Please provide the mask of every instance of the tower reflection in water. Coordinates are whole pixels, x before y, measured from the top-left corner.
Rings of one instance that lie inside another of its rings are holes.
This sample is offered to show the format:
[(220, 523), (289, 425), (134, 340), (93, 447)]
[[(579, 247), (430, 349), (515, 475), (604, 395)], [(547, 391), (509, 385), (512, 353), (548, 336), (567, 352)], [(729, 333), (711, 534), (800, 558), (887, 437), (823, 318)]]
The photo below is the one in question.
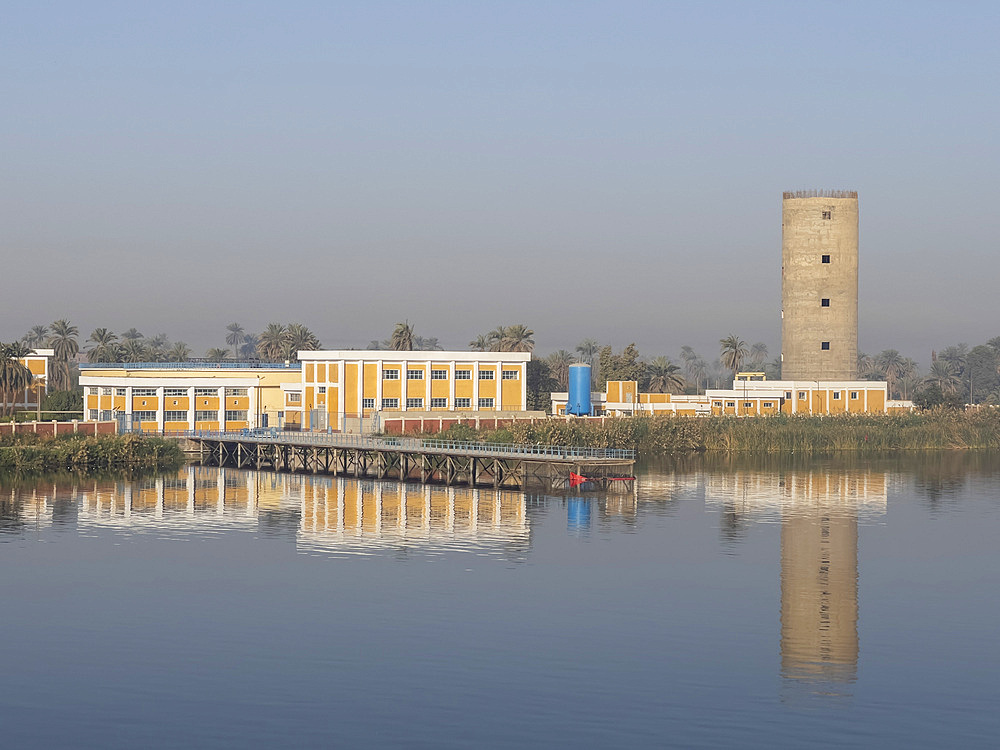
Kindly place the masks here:
[(81, 527), (116, 527), (167, 534), (205, 534), (231, 529), (259, 530), (268, 534), (294, 535), (299, 551), (345, 554), (375, 554), (389, 550), (420, 550), (428, 552), (464, 549), (517, 557), (529, 548), (530, 536), (527, 495), (517, 492), (406, 484), (194, 466), (187, 466), (174, 476), (126, 482), (80, 484), (71, 488), (78, 507), (77, 524)]
[(710, 503), (720, 504), (725, 515), (746, 521), (781, 522), (781, 633), (780, 637), (781, 675), (789, 680), (848, 684), (856, 679), (859, 653), (858, 624), (858, 520), (884, 516), (887, 500), (887, 473), (870, 471), (813, 470), (778, 473), (737, 472), (712, 475), (705, 492)]

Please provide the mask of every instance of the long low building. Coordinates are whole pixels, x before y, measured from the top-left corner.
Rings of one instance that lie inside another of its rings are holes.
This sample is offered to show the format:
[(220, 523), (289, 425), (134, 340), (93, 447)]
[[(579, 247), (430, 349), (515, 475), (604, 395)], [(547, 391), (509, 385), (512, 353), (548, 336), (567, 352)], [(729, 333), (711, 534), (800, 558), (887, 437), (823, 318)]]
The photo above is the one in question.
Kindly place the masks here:
[[(685, 395), (639, 392), (637, 381), (608, 381), (605, 393), (591, 393), (595, 415), (669, 414), (681, 416), (752, 416), (786, 414), (830, 415), (848, 413), (887, 413), (912, 410), (913, 402), (889, 400), (886, 381), (768, 381), (759, 373), (738, 373), (731, 389), (708, 389), (705, 394)], [(552, 393), (552, 410), (554, 414), (565, 414), (569, 393)]]
[(527, 410), (526, 374), (530, 353), (486, 352), (337, 350), (298, 352), (300, 362), (283, 364), (220, 362), (82, 364), (80, 382), (86, 391), (86, 420), (117, 419), (125, 429), (164, 430), (265, 428), (358, 431), (376, 430), (383, 415), (432, 416), (455, 413), (474, 416), (481, 413), (515, 415)]

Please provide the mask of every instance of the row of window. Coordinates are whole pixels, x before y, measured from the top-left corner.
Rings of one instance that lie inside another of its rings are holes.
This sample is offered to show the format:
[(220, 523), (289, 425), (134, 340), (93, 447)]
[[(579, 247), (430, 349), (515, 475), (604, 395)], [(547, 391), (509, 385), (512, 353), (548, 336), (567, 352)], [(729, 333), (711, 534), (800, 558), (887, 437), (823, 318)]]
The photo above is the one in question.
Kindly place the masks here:
[[(383, 369), (383, 380), (400, 380), (400, 369)], [(472, 370), (466, 369), (455, 369), (455, 380), (472, 380)], [(431, 380), (448, 380), (448, 370), (431, 369)], [(424, 370), (412, 370), (408, 369), (405, 376), (409, 380), (424, 380)], [(502, 380), (518, 380), (518, 370), (501, 370), (501, 376)], [(495, 370), (479, 370), (478, 379), (483, 380), (495, 380)]]
[[(218, 410), (196, 410), (195, 415), (195, 422), (218, 422)], [(164, 422), (188, 422), (188, 411), (171, 410), (164, 412)], [(156, 411), (144, 410), (132, 411), (132, 418), (134, 422), (141, 422), (156, 421)], [(248, 415), (247, 410), (225, 410), (225, 421), (240, 422), (247, 421)], [(101, 412), (91, 409), (89, 413), (91, 420), (97, 420)]]
[[(381, 409), (386, 410), (399, 410), (400, 398), (383, 398)], [(424, 399), (419, 397), (406, 398), (406, 409), (424, 409)], [(472, 398), (458, 397), (455, 401), (455, 409), (471, 409)], [(477, 400), (479, 408), (489, 409), (495, 407), (495, 399), (491, 397), (484, 397)], [(430, 408), (448, 408), (448, 398), (430, 398)], [(365, 398), (362, 402), (362, 408), (367, 410), (375, 408), (376, 398)]]
[[(125, 396), (127, 392), (125, 387), (112, 388), (108, 387), (89, 387), (88, 395), (108, 395)], [(157, 393), (157, 388), (139, 387), (133, 387), (132, 392), (133, 397), (155, 397)], [(189, 388), (178, 387), (164, 388), (164, 397), (187, 397)], [(195, 388), (195, 396), (218, 396), (218, 388)], [(227, 388), (224, 393), (228, 396), (248, 396), (248, 388)]]

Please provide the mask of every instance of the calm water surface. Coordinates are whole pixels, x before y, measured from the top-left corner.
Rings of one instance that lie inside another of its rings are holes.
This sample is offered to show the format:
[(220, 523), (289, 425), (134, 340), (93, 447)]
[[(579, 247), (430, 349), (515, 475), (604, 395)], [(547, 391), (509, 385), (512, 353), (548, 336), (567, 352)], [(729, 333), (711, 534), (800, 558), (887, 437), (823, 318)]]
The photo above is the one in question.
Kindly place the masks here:
[(933, 455), (911, 459), (656, 463), (641, 468), (635, 494), (545, 495), (431, 487), (192, 467), (148, 479), (0, 481), (0, 741), (4, 747), (628, 747), (995, 747), (1000, 745), (1000, 604), (1000, 457)]

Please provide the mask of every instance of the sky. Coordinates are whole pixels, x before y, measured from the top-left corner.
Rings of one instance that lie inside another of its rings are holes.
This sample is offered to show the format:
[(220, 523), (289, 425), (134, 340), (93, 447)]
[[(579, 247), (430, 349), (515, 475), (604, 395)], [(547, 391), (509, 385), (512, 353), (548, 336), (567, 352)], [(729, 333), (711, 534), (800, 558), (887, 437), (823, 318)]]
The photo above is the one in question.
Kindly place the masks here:
[(732, 333), (780, 352), (781, 194), (788, 189), (852, 189), (860, 200), (860, 347), (869, 353), (892, 347), (926, 364), (932, 349), (1000, 336), (996, 296), (1000, 268), (997, 172), (1000, 165), (1000, 7), (999, 3), (559, 2), (41, 2), (6, 2), (0, 30), (0, 341), (17, 339), (32, 325), (68, 317), (85, 337), (98, 326), (186, 340), (195, 352), (223, 344), (228, 322), (256, 332), (272, 321), (306, 323), (327, 348), (363, 347), (403, 320), (455, 350), (499, 324), (527, 324), (542, 354), (592, 338), (619, 348), (636, 341), (642, 354), (676, 356), (682, 344), (716, 356), (720, 338)]

